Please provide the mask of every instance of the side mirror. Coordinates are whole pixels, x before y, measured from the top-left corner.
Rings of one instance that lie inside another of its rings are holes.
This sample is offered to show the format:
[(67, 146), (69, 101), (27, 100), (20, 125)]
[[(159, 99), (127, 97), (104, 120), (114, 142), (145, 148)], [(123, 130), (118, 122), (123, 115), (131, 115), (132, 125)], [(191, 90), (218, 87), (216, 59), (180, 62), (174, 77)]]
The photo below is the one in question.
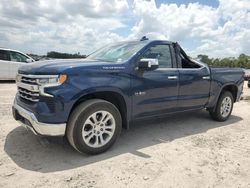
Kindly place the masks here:
[(138, 69), (143, 70), (154, 70), (158, 68), (159, 66), (159, 64), (158, 59), (144, 58), (142, 59), (138, 62)]
[(26, 61), (26, 63), (30, 63), (34, 61), (31, 59), (27, 58)]

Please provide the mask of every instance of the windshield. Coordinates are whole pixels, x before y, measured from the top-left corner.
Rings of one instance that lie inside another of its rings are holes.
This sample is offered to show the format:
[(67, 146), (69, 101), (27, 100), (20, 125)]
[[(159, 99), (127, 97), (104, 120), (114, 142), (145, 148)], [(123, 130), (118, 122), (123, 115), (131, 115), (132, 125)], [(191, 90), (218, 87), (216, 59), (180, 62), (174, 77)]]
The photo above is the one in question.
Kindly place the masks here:
[(127, 43), (121, 43), (117, 44), (109, 45), (100, 49), (93, 53), (86, 58), (91, 59), (105, 61), (113, 62), (118, 63), (123, 62), (127, 60), (131, 57), (137, 52), (144, 46), (145, 46), (145, 42), (131, 42)]

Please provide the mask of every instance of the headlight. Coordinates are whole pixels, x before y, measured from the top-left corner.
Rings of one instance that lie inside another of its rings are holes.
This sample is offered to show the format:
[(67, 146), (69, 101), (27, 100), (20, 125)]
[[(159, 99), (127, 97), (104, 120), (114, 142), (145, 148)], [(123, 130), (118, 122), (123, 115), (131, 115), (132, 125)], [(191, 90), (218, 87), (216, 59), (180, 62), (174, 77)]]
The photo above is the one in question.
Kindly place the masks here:
[(45, 91), (45, 88), (58, 86), (64, 83), (67, 79), (67, 75), (63, 74), (62, 74), (58, 76), (56, 75), (52, 75), (47, 77), (43, 77), (37, 78), (36, 82), (37, 82), (39, 86), (39, 90), (40, 94), (44, 96), (52, 97), (54, 96), (50, 94)]
[(67, 76), (66, 74), (54, 75), (27, 75), (17, 74), (16, 79), (16, 80), (18, 87), (22, 87), (30, 92), (38, 92), (43, 96), (53, 97), (53, 95), (47, 92), (46, 88), (58, 86), (62, 84), (67, 80)]
[(37, 78), (37, 83), (42, 86), (49, 87), (51, 87), (63, 84), (67, 79), (67, 75), (63, 74), (62, 75), (56, 76), (53, 75), (53, 76), (45, 78), (46, 77), (41, 78)]

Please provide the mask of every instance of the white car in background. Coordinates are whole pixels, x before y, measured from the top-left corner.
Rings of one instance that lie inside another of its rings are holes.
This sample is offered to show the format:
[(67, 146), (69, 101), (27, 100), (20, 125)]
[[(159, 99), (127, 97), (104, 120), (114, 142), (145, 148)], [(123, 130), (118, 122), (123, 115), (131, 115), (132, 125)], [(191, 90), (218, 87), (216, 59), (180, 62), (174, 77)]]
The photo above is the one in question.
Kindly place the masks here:
[(0, 80), (15, 80), (16, 75), (19, 67), (28, 63), (31, 63), (35, 61), (34, 59), (23, 53), (15, 50), (3, 48), (0, 48)]

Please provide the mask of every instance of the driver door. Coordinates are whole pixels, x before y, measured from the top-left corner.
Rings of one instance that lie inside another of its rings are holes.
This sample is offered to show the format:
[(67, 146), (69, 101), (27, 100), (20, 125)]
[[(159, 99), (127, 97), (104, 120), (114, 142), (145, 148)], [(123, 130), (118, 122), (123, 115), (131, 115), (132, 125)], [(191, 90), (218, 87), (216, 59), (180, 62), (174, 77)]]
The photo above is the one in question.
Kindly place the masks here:
[(176, 111), (178, 95), (178, 83), (179, 73), (173, 62), (171, 46), (169, 44), (161, 43), (156, 44), (152, 44), (139, 59), (147, 58), (154, 59), (158, 59), (159, 64), (159, 68), (155, 70), (144, 71), (136, 70), (135, 76), (132, 80), (133, 108), (133, 118), (137, 119), (140, 118), (158, 115)]

